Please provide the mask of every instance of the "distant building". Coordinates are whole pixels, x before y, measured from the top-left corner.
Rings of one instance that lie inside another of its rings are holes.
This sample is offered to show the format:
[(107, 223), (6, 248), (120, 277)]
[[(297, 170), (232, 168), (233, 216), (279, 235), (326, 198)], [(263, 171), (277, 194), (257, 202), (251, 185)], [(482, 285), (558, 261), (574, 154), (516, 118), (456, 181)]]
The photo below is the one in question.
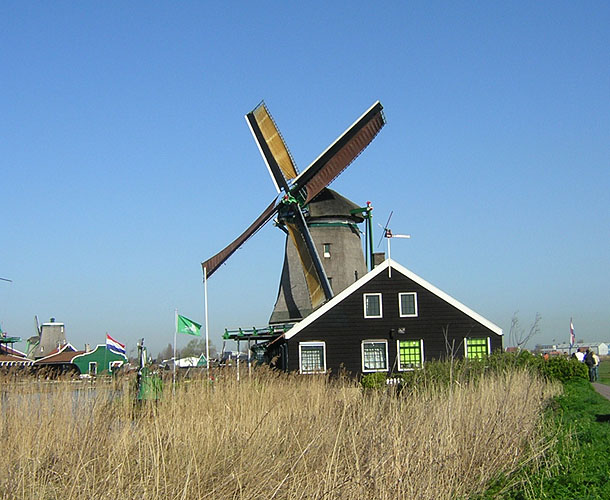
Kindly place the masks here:
[(44, 357), (36, 359), (33, 365), (36, 369), (45, 370), (51, 375), (73, 374), (75, 375), (79, 374), (78, 369), (72, 362), (72, 360), (76, 355), (84, 353), (84, 351), (79, 351), (68, 342), (59, 348), (53, 349)]
[(589, 349), (599, 356), (606, 356), (609, 352), (609, 347), (607, 343), (584, 343), (576, 343), (572, 345), (565, 343), (553, 345), (541, 345), (537, 346), (537, 350), (542, 354), (556, 351), (562, 354), (569, 355), (578, 351), (585, 351)]
[(40, 334), (28, 339), (28, 357), (35, 360), (45, 357), (59, 349), (67, 344), (65, 332), (65, 327), (64, 323), (55, 322), (55, 318), (51, 318), (48, 323), (43, 323), (40, 328)]
[(94, 376), (103, 374), (107, 375), (115, 372), (123, 366), (128, 360), (126, 355), (113, 352), (108, 349), (105, 344), (98, 344), (95, 349), (77, 353), (71, 360), (71, 363), (77, 367), (81, 375), (87, 375)]

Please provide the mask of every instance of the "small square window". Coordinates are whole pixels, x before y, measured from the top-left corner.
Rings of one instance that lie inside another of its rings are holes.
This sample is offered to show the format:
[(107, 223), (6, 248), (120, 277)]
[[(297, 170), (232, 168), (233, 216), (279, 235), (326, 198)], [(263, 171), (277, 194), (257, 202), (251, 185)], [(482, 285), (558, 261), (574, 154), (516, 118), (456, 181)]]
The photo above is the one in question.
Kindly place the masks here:
[(465, 339), (465, 343), (466, 357), (469, 359), (482, 359), (486, 358), (489, 354), (489, 338), (488, 337), (484, 338), (469, 338)]
[(300, 373), (304, 374), (325, 373), (326, 371), (325, 354), (325, 342), (301, 342), (299, 345), (299, 351)]
[(399, 293), (399, 299), (400, 317), (415, 317), (418, 315), (417, 300), (417, 294), (414, 292), (405, 292), (403, 293)]
[(423, 361), (423, 340), (398, 340), (398, 351), (399, 355), (398, 362), (398, 367), (399, 371), (410, 370), (421, 368)]
[(323, 246), (323, 257), (326, 258), (330, 258), (331, 256), (330, 250), (331, 244), (329, 243), (324, 243)]
[(372, 294), (364, 294), (364, 318), (382, 318), (382, 304), (381, 300), (382, 294), (380, 293), (376, 293)]
[(362, 341), (362, 362), (363, 372), (369, 372), (388, 371), (388, 354), (387, 341), (379, 340), (380, 341), (372, 340), (370, 341)]

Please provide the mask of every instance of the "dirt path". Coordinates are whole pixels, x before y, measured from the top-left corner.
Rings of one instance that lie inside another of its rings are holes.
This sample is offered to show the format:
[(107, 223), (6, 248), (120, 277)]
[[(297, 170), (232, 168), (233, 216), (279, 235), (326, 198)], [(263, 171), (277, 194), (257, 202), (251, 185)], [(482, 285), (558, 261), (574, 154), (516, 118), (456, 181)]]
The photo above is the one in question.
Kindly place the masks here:
[(592, 383), (592, 384), (596, 391), (605, 397), (610, 400), (610, 386), (598, 383)]

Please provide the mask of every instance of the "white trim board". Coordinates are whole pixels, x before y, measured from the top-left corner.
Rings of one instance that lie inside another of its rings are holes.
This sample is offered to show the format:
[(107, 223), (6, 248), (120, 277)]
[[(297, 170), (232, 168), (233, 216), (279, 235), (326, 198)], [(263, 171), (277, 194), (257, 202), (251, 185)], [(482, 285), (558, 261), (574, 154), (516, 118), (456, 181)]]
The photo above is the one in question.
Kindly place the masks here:
[(324, 314), (378, 275), (390, 267), (401, 274), (410, 279), (456, 308), (493, 332), (498, 335), (503, 335), (502, 329), (493, 323), (425, 280), (403, 266), (390, 259), (386, 260), (320, 307), (298, 323), (285, 333), (284, 338), (287, 340), (293, 337)]

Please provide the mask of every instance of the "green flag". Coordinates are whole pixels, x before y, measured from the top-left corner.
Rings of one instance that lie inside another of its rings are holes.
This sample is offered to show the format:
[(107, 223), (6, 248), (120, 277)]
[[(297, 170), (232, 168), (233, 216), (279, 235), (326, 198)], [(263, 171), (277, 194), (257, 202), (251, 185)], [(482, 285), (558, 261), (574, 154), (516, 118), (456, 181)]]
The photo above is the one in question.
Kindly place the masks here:
[(201, 325), (183, 316), (179, 315), (177, 317), (177, 332), (197, 336), (201, 336), (200, 328), (201, 330)]

